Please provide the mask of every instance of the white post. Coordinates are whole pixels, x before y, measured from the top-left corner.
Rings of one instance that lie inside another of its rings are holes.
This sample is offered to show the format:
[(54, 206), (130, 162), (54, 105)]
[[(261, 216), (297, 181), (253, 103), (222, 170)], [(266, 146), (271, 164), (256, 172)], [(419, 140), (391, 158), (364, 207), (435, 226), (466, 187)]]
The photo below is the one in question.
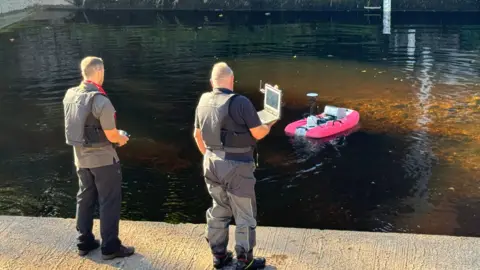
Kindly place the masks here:
[(391, 32), (391, 0), (383, 0), (383, 34), (390, 34)]
[(391, 0), (383, 0), (383, 11), (386, 12), (391, 12)]

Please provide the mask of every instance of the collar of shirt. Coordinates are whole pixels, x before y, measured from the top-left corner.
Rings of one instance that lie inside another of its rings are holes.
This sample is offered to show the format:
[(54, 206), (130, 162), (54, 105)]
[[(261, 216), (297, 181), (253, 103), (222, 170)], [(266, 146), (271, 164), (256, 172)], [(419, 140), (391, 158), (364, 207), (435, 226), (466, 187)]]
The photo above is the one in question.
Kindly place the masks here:
[(216, 90), (225, 94), (231, 94), (233, 91), (229, 89), (225, 88), (214, 88), (214, 90)]
[(98, 90), (100, 92), (105, 95), (107, 95), (105, 91), (102, 86), (92, 81), (88, 80), (84, 81), (84, 83), (86, 83), (93, 84)]

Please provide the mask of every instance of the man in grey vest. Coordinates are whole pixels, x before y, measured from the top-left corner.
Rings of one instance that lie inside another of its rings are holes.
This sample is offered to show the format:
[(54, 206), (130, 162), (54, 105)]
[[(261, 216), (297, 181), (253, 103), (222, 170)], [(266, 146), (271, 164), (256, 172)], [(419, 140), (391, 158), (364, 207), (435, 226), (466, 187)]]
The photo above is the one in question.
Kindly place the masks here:
[(104, 67), (102, 59), (95, 57), (86, 57), (80, 64), (82, 75), (84, 79), (79, 86), (68, 89), (63, 99), (66, 143), (73, 146), (75, 164), (79, 181), (79, 190), (77, 194), (77, 205), (76, 212), (77, 230), (79, 234), (77, 247), (81, 256), (85, 256), (91, 251), (98, 248), (101, 244), (95, 238), (92, 232), (94, 208), (98, 200), (100, 216), (100, 229), (102, 241), (102, 258), (107, 260), (112, 258), (131, 256), (134, 252), (134, 247), (124, 247), (118, 237), (121, 205), (121, 186), (122, 176), (120, 162), (113, 144), (124, 146), (128, 140), (127, 136), (120, 134), (116, 127), (115, 110), (113, 106), (102, 87), (104, 79)]
[(232, 252), (227, 251), (228, 240), (228, 227), (233, 215), (236, 225), (236, 242), (235, 249), (237, 260), (237, 269), (261, 269), (265, 267), (266, 259), (253, 257), (253, 249), (256, 244), (256, 199), (254, 187), (256, 182), (254, 175), (255, 165), (253, 155), (256, 142), (268, 134), (273, 123), (266, 125), (262, 125), (255, 108), (248, 98), (233, 93), (234, 78), (233, 73), (226, 63), (221, 62), (214, 65), (211, 75), (211, 83), (213, 90), (202, 95), (196, 108), (194, 137), (199, 150), (204, 156), (203, 165), (204, 175), (208, 191), (213, 200), (213, 206), (207, 210), (206, 216), (207, 222), (206, 237), (212, 251), (214, 268), (220, 269), (232, 261)]

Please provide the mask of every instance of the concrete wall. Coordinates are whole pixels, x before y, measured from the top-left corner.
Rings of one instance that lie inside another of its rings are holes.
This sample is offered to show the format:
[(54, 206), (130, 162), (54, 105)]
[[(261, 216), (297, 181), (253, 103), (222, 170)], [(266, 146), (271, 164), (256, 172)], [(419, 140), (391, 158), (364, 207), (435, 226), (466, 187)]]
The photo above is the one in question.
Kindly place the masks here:
[[(0, 14), (20, 10), (37, 5), (45, 5), (50, 6), (75, 4), (73, 5), (96, 9), (144, 9), (187, 10), (213, 10), (217, 9), (228, 10), (245, 10), (266, 11), (285, 10), (292, 11), (296, 10), (301, 11), (363, 11), (365, 6), (374, 7), (382, 6), (383, 0), (0, 0)], [(391, 7), (391, 11), (480, 11), (480, 0), (392, 0)]]
[(58, 6), (65, 5), (72, 5), (70, 4), (74, 2), (73, 1), (63, 0), (0, 0), (0, 14), (3, 14), (18, 11), (24, 10), (24, 9), (32, 7), (36, 5)]
[(8, 13), (14, 11), (22, 10), (28, 7), (33, 6), (36, 1), (37, 0), (0, 0), (0, 14)]
[[(113, 1), (109, 0), (85, 0), (85, 6), (93, 8), (142, 8), (151, 9), (156, 8), (160, 9), (207, 10), (223, 9), (224, 10), (286, 10), (290, 11), (294, 10), (311, 11), (349, 11), (363, 11), (365, 6), (374, 7), (382, 6), (383, 0), (117, 0)], [(480, 10), (480, 0), (392, 0), (391, 5), (392, 11), (476, 11)], [(83, 0), (74, 0), (77, 2), (83, 2)]]

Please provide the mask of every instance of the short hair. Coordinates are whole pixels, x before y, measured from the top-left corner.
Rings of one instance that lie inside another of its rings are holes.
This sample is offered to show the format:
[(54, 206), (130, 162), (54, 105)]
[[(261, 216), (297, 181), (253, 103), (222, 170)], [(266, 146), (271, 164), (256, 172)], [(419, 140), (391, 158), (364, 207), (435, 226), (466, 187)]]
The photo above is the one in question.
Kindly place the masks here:
[(89, 56), (84, 58), (81, 62), (80, 67), (82, 74), (83, 77), (87, 77), (91, 76), (94, 72), (104, 67), (104, 64), (102, 59), (98, 57)]
[(224, 62), (218, 62), (213, 66), (211, 74), (211, 80), (214, 81), (220, 81), (231, 76), (233, 76), (233, 72), (231, 68)]

